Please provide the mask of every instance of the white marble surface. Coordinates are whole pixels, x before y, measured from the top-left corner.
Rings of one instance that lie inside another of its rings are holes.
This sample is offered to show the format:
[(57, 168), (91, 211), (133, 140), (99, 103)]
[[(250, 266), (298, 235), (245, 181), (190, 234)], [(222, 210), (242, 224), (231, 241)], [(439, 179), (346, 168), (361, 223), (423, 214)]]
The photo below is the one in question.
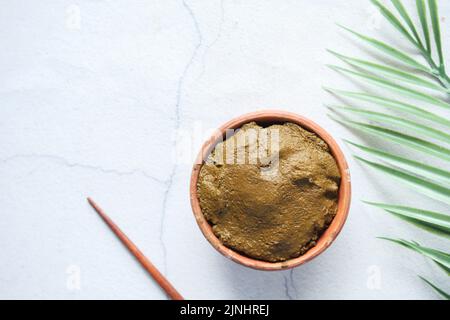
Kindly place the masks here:
[[(277, 108), (299, 113), (316, 121), (337, 138), (347, 137), (357, 141), (360, 136), (329, 119), (323, 103), (335, 101), (320, 86), (350, 87), (352, 82), (326, 68), (325, 63), (337, 63), (324, 49), (332, 48), (348, 54), (368, 54), (334, 25), (336, 21), (391, 41), (397, 34), (384, 22), (380, 22), (368, 1), (355, 0), (285, 1), (154, 1), (150, 0), (4, 1), (0, 12), (0, 252), (0, 298), (48, 298), (73, 299), (110, 298), (165, 299), (164, 295), (140, 267), (88, 205), (85, 198), (90, 195), (98, 202), (186, 297), (202, 299), (307, 299), (326, 298), (396, 299), (413, 298), (433, 299), (437, 296), (415, 276), (420, 273), (438, 282), (445, 278), (431, 262), (413, 253), (376, 239), (382, 235), (413, 239), (443, 249), (446, 243), (361, 203), (360, 199), (391, 201), (444, 210), (445, 208), (415, 193), (403, 190), (351, 159), (351, 151), (339, 140), (350, 163), (354, 189), (352, 206), (347, 224), (334, 245), (313, 261), (292, 271), (267, 273), (244, 268), (222, 257), (206, 242), (193, 219), (188, 194), (191, 160), (174, 161), (175, 140), (189, 152), (197, 152), (201, 138), (192, 142), (173, 138), (178, 131), (189, 135), (199, 129), (213, 129), (233, 117), (258, 109)], [(444, 47), (450, 48), (449, 22), (443, 19)], [(441, 0), (441, 16), (449, 12), (450, 2)]]

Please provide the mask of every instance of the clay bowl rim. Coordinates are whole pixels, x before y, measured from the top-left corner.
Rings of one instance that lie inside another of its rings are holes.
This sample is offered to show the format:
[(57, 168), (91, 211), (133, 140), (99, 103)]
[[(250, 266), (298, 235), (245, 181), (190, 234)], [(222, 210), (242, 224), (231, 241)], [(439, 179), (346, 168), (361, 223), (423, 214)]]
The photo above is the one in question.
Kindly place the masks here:
[[(342, 229), (347, 218), (350, 206), (351, 196), (351, 183), (348, 165), (344, 155), (337, 143), (327, 131), (312, 121), (304, 117), (294, 113), (277, 110), (263, 110), (242, 115), (231, 120), (221, 126), (213, 134), (203, 145), (195, 161), (192, 172), (190, 182), (190, 198), (192, 209), (198, 225), (203, 234), (213, 247), (223, 255), (240, 264), (254, 269), (270, 271), (284, 270), (296, 267), (309, 261), (317, 256), (327, 249), (336, 238)], [(308, 130), (315, 133), (323, 139), (328, 145), (332, 154), (336, 160), (341, 176), (339, 192), (337, 213), (332, 222), (318, 240), (316, 245), (310, 249), (304, 254), (298, 257), (281, 262), (270, 262), (254, 259), (241, 254), (225, 246), (214, 234), (211, 226), (206, 219), (203, 214), (200, 207), (197, 192), (197, 184), (199, 173), (204, 161), (211, 151), (224, 135), (227, 129), (236, 129), (247, 123), (253, 121), (260, 123), (277, 123), (290, 122), (295, 123)]]

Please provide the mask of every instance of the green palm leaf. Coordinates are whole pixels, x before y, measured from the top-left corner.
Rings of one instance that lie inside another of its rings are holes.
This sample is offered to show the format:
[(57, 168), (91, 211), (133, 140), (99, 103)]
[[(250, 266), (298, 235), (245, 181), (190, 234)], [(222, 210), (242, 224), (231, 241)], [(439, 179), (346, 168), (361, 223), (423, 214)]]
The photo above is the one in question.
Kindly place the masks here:
[(439, 22), (438, 10), (437, 5), (435, 0), (428, 0), (428, 3), (430, 14), (433, 30), (436, 47), (438, 53), (439, 59), (440, 68), (444, 69), (444, 62), (442, 49), (441, 38)]
[(425, 228), (430, 231), (434, 231), (440, 235), (450, 236), (450, 216), (445, 214), (414, 208), (402, 206), (379, 203), (364, 201), (366, 203), (373, 206), (383, 209), (388, 212), (408, 221), (420, 227)]
[(426, 9), (425, 2), (424, 0), (416, 0), (416, 4), (417, 10), (421, 24), (423, 33), (425, 40), (426, 49), (427, 53), (431, 53), (431, 44), (429, 31), (426, 13)]
[(382, 160), (392, 164), (398, 167), (415, 173), (427, 179), (432, 181), (434, 180), (445, 185), (450, 185), (450, 172), (436, 167), (424, 164), (420, 162), (411, 160), (377, 149), (364, 146), (344, 139), (345, 142), (365, 152)]
[(409, 33), (398, 19), (393, 15), (391, 11), (390, 11), (378, 1), (376, 0), (371, 0), (371, 1), (374, 5), (378, 7), (383, 16), (398, 30), (412, 43), (417, 46), (417, 42), (414, 39)]
[(371, 120), (379, 121), (383, 123), (388, 123), (396, 126), (402, 128), (408, 129), (413, 131), (438, 140), (450, 143), (450, 135), (446, 133), (428, 126), (402, 118), (389, 115), (390, 114), (381, 113), (363, 109), (344, 106), (329, 106), (329, 108), (346, 113), (351, 113), (360, 115), (365, 117)]
[(431, 287), (446, 300), (450, 300), (450, 294), (447, 293), (435, 285), (425, 278), (420, 276), (419, 276), (421, 279)]
[(404, 7), (401, 1), (397, 0), (391, 0), (391, 1), (401, 16), (408, 26), (418, 44), (423, 49), (423, 45), (420, 38), (418, 33), (408, 13)]
[(327, 91), (338, 96), (345, 97), (368, 102), (379, 105), (389, 108), (403, 111), (419, 117), (422, 119), (427, 119), (446, 126), (450, 128), (450, 121), (445, 118), (418, 107), (405, 103), (399, 101), (386, 98), (379, 96), (366, 93), (345, 91), (324, 87)]
[(380, 239), (387, 240), (398, 244), (421, 254), (426, 257), (431, 259), (449, 275), (450, 275), (450, 254), (434, 249), (422, 246), (415, 242), (412, 242), (401, 239), (395, 239), (384, 237), (380, 237)]
[[(415, 135), (420, 135), (450, 143), (450, 132), (432, 125), (437, 124), (450, 128), (450, 117), (437, 114), (417, 105), (422, 102), (450, 110), (449, 101), (419, 90), (420, 88), (434, 90), (450, 95), (450, 79), (445, 70), (438, 10), (436, 0), (416, 0), (416, 7), (423, 35), (422, 39), (410, 15), (400, 0), (391, 0), (396, 12), (390, 10), (378, 0), (371, 0), (388, 22), (394, 26), (418, 51), (426, 61), (426, 65), (405, 52), (386, 43), (341, 26), (360, 40), (391, 58), (416, 71), (425, 72), (440, 83), (434, 82), (422, 75), (413, 74), (404, 68), (383, 63), (377, 63), (344, 55), (331, 50), (328, 51), (352, 67), (348, 69), (332, 65), (332, 69), (371, 84), (417, 100), (417, 103), (409, 103), (364, 92), (356, 92), (324, 88), (340, 98), (349, 98), (415, 116), (414, 121), (386, 113), (348, 106), (330, 107), (334, 111), (346, 117), (330, 117), (342, 124), (380, 138), (450, 162), (450, 149), (439, 144), (424, 140)], [(382, 163), (370, 161), (359, 156), (355, 158), (370, 167), (433, 199), (450, 204), (450, 171), (445, 168), (440, 168), (381, 150), (346, 141), (363, 152), (379, 159)], [(450, 215), (408, 206), (403, 206), (372, 202), (367, 203), (428, 231), (450, 238)], [(450, 276), (450, 254), (434, 249), (422, 246), (416, 242), (397, 239), (383, 238), (415, 251), (431, 259)], [(430, 28), (428, 24), (428, 12), (431, 23), (436, 50), (439, 61), (438, 65), (433, 58)], [(450, 295), (426, 279), (420, 278), (446, 299), (450, 299)], [(354, 121), (349, 116), (363, 116), (370, 121), (376, 121), (377, 125)], [(395, 126), (396, 130), (387, 129), (386, 125)], [(399, 80), (410, 85), (398, 84)], [(425, 119), (429, 124), (422, 123)], [(404, 134), (405, 129), (410, 133)]]
[(329, 49), (327, 51), (349, 64), (355, 67), (358, 67), (366, 71), (370, 71), (377, 72), (395, 79), (404, 81), (415, 85), (424, 87), (430, 89), (436, 90), (442, 92), (448, 93), (448, 90), (437, 84), (410, 73), (397, 68), (386, 66), (379, 64), (367, 61), (346, 56)]
[(370, 161), (358, 156), (353, 156), (358, 160), (373, 168), (374, 168), (388, 175), (411, 188), (429, 197), (447, 204), (450, 204), (450, 189), (433, 182), (428, 181), (411, 174), (394, 168)]
[(331, 115), (329, 115), (332, 119), (342, 124), (347, 125), (354, 128), (389, 141), (395, 142), (399, 144), (422, 152), (429, 155), (432, 155), (445, 160), (450, 161), (450, 150), (446, 148), (427, 141), (392, 130), (384, 128), (379, 126), (367, 124), (350, 120), (340, 119), (335, 118)]
[(368, 37), (364, 35), (350, 29), (344, 26), (337, 24), (342, 28), (351, 33), (372, 46), (388, 55), (393, 58), (409, 66), (422, 71), (432, 74), (432, 70), (428, 67), (420, 63), (416, 60), (412, 58), (407, 54), (383, 42), (373, 38)]
[(378, 86), (389, 89), (402, 94), (406, 96), (420, 100), (434, 105), (450, 109), (450, 104), (428, 94), (414, 90), (410, 88), (402, 86), (377, 76), (359, 72), (354, 71), (337, 66), (333, 65), (327, 65), (332, 69), (342, 73), (352, 75), (365, 80)]

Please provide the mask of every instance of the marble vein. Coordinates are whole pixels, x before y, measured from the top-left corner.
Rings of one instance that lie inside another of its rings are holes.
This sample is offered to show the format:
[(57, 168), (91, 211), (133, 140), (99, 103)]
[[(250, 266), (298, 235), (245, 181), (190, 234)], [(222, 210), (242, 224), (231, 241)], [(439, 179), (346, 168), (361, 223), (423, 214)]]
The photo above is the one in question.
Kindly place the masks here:
[(296, 285), (294, 279), (294, 269), (291, 269), (290, 272), (289, 277), (291, 285), (292, 289), (293, 288), (296, 300), (298, 298), (298, 294)]
[(40, 159), (52, 161), (66, 167), (73, 168), (78, 168), (87, 169), (107, 174), (112, 174), (118, 176), (122, 176), (139, 175), (155, 183), (166, 185), (168, 183), (165, 181), (157, 178), (149, 174), (143, 169), (134, 169), (127, 171), (123, 171), (115, 169), (109, 168), (76, 162), (73, 162), (63, 157), (55, 155), (47, 154), (17, 154), (1, 159), (0, 158), (0, 163), (4, 164), (15, 161), (21, 159), (29, 159), (33, 160)]
[[(180, 114), (182, 97), (185, 81), (191, 67), (194, 63), (200, 48), (202, 45), (202, 34), (200, 30), (198, 22), (192, 10), (187, 3), (183, 0), (182, 4), (192, 20), (194, 26), (194, 30), (198, 39), (192, 54), (184, 68), (177, 84), (174, 125), (174, 132), (178, 131), (180, 127)], [(168, 201), (177, 170), (177, 163), (175, 161), (170, 172), (163, 198), (163, 207), (160, 225), (160, 242), (162, 247), (163, 259), (163, 273), (167, 275), (167, 250), (164, 241), (164, 232), (167, 213)], [(172, 147), (176, 148), (178, 142), (174, 139)]]
[[(295, 284), (293, 275), (294, 269), (289, 270), (289, 274), (290, 275), (286, 274), (283, 275), (284, 279), (284, 291), (285, 295), (289, 300), (293, 300), (297, 298), (297, 290)], [(293, 294), (291, 293), (291, 289), (293, 290)]]
[(283, 275), (284, 281), (284, 289), (285, 295), (289, 300), (293, 300), (293, 298), (291, 294), (290, 295), (289, 284), (289, 280), (287, 276), (288, 275)]

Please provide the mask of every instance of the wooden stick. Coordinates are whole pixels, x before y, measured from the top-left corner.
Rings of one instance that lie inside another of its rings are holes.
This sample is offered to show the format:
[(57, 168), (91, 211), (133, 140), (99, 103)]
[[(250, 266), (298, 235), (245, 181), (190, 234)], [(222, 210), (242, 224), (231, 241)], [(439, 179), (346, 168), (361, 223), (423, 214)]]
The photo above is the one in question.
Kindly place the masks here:
[(160, 286), (167, 294), (171, 299), (176, 300), (184, 300), (182, 296), (178, 292), (170, 283), (149, 260), (145, 256), (137, 247), (120, 229), (106, 214), (92, 199), (88, 197), (87, 199), (89, 203), (117, 236), (122, 242), (136, 258), (139, 262), (148, 272), (152, 277)]

